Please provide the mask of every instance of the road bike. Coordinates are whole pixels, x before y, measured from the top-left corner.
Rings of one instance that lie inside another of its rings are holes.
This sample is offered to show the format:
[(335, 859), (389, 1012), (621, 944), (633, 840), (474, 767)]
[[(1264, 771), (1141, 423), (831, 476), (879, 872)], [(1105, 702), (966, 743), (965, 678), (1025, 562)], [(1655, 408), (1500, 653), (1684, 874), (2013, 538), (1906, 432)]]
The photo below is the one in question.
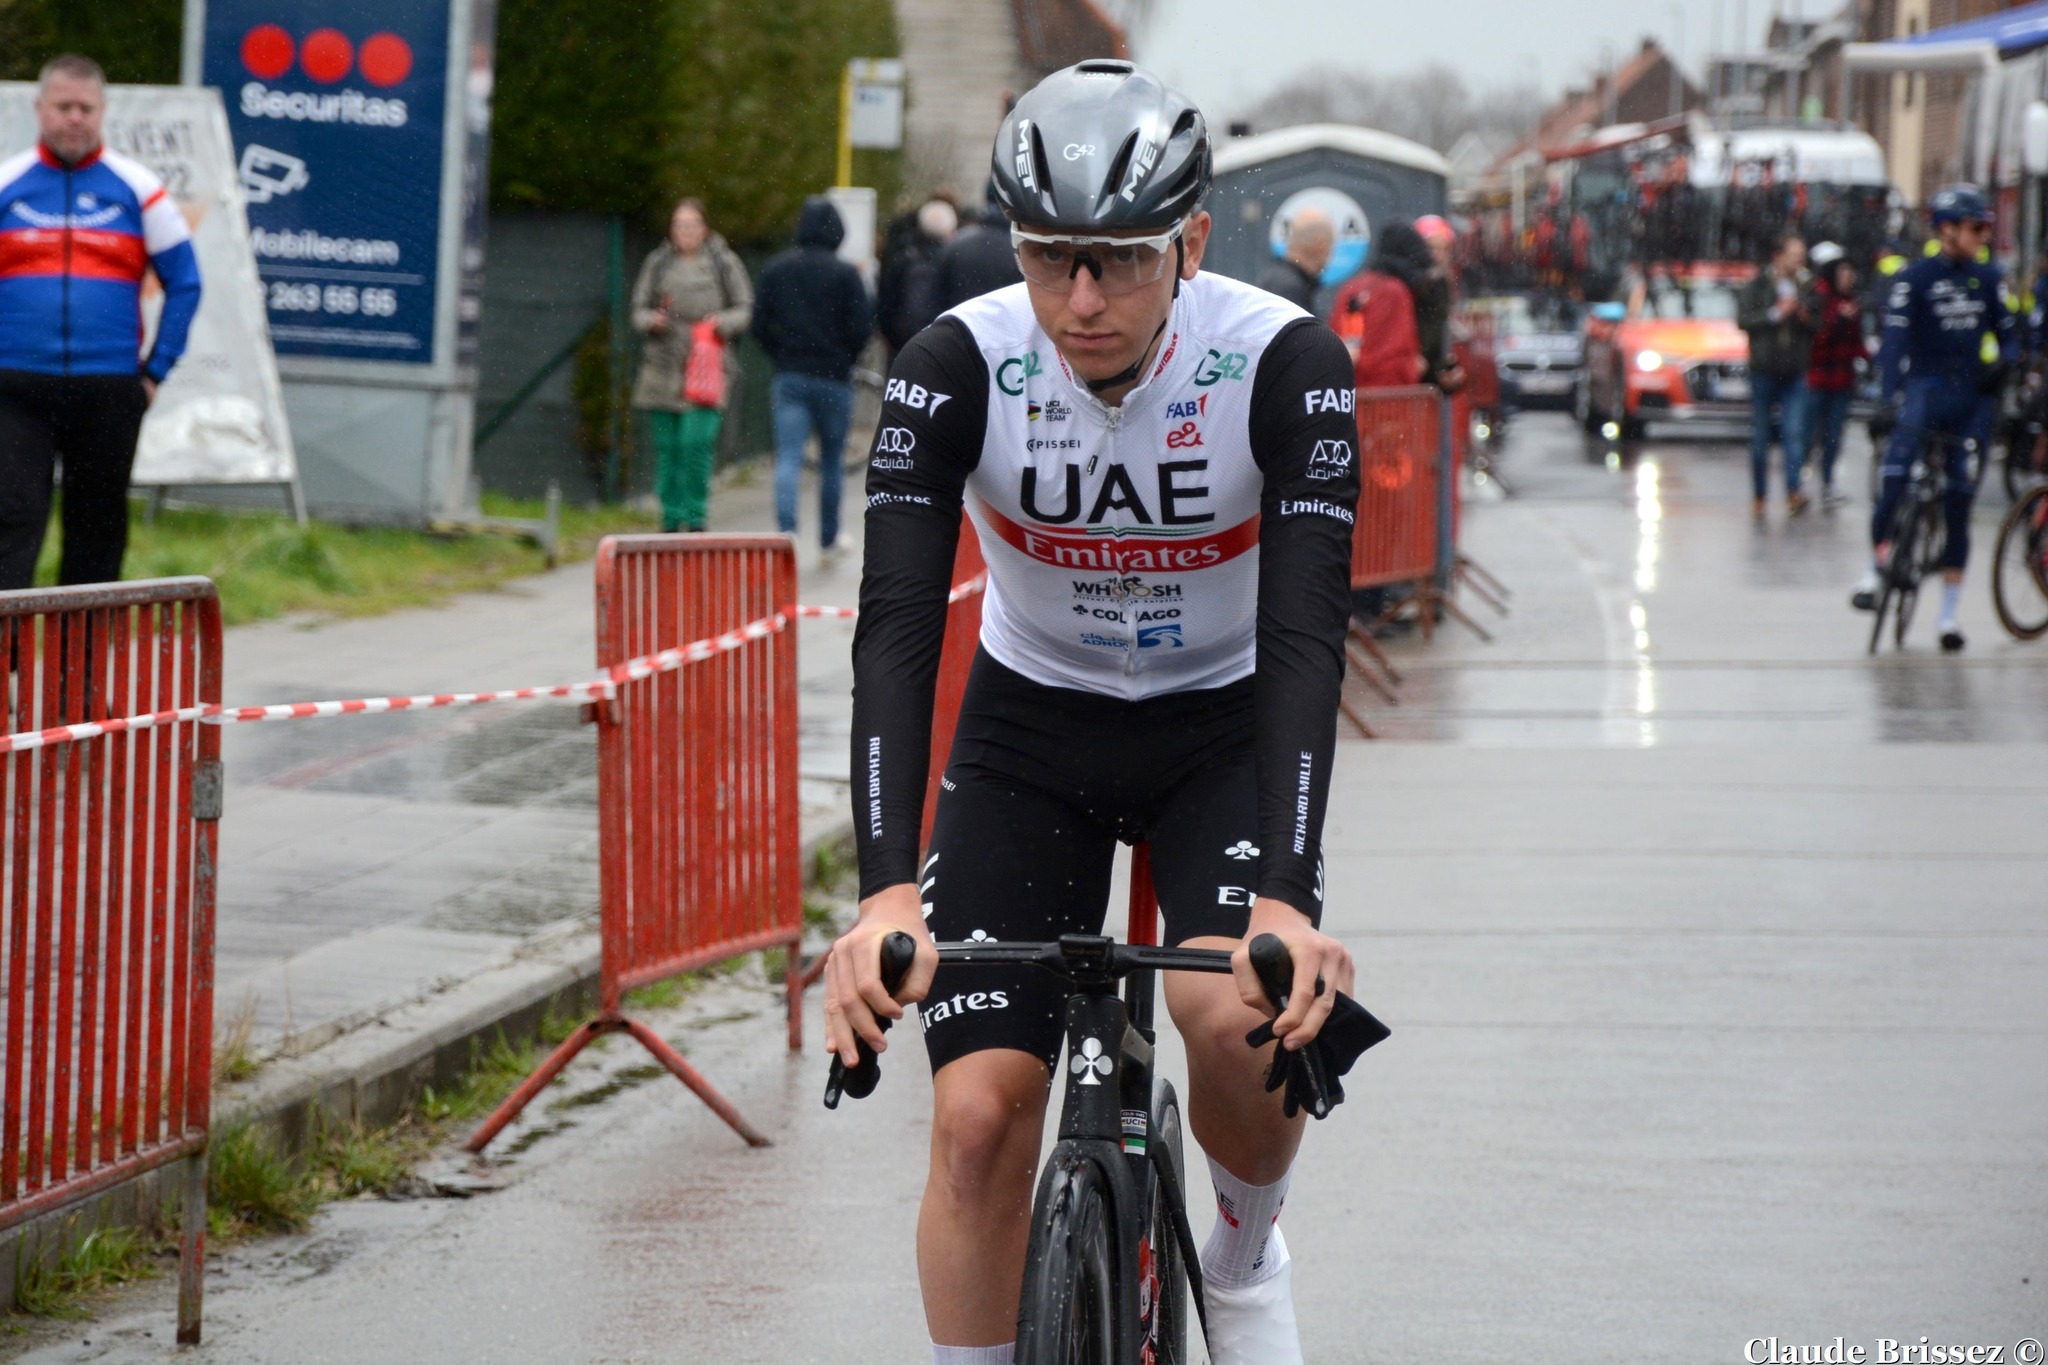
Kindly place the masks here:
[(2007, 514), (1998, 533), (1992, 576), (1994, 606), (2003, 626), (2018, 640), (2032, 640), (2048, 633), (2048, 482), (2025, 491)]
[(1923, 580), (1935, 571), (1946, 550), (1947, 523), (1943, 498), (1947, 461), (1953, 457), (1974, 462), (1978, 456), (1977, 444), (1942, 432), (1915, 431), (1921, 442), (1884, 538), (1891, 548), (1880, 574), (1868, 652), (1874, 655), (1880, 647), (1888, 610), (1892, 615), (1894, 646), (1902, 649)]
[[(1158, 970), (1230, 973), (1230, 951), (1156, 946), (1156, 905), (1142, 851), (1133, 869), (1130, 944), (1099, 935), (1064, 935), (1056, 942), (978, 942), (937, 944), (943, 964), (1038, 966), (1068, 981), (1065, 1087), (1057, 1143), (1042, 1170), (1034, 1204), (1014, 1357), (1015, 1365), (1188, 1365), (1189, 1298), (1198, 1321), (1207, 1325), (1199, 1258), (1187, 1210), (1182, 1121), (1171, 1081), (1155, 1074), (1154, 986)], [(1284, 1011), (1291, 988), (1292, 962), (1278, 937), (1262, 934), (1249, 947), (1270, 1004)], [(858, 1099), (871, 1093), (880, 1075), (874, 1054), (863, 1045), (858, 1067), (833, 1062), (825, 1103), (835, 1108), (840, 1092)], [(911, 964), (915, 943), (897, 933), (883, 942), (882, 982), (894, 996)], [(1314, 1049), (1306, 1049), (1310, 1114), (1325, 1118), (1333, 1106), (1331, 1078), (1322, 1073)], [(1376, 1042), (1388, 1034), (1372, 1021)]]

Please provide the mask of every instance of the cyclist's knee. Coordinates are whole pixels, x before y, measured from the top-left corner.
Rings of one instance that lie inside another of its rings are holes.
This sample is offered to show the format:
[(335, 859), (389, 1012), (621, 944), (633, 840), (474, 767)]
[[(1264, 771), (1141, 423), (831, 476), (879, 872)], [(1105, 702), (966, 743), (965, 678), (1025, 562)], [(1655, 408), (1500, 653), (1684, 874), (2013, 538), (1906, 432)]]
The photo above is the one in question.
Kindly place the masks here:
[(933, 1173), (957, 1200), (968, 1201), (1006, 1193), (1019, 1184), (1028, 1191), (1039, 1150), (1048, 1078), (1043, 1063), (1026, 1053), (989, 1051), (962, 1057), (941, 1070), (934, 1091)]

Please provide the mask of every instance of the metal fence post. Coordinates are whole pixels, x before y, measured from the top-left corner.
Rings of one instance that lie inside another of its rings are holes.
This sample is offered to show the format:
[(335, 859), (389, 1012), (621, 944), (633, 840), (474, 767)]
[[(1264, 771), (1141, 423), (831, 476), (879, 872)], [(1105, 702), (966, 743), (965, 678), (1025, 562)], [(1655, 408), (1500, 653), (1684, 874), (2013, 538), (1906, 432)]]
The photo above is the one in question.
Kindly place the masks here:
[(1456, 408), (1448, 395), (1438, 397), (1439, 413), (1438, 454), (1439, 474), (1437, 496), (1438, 535), (1436, 549), (1436, 587), (1447, 594), (1451, 587), (1456, 560), (1454, 517), (1455, 480), (1458, 476), (1452, 427)]

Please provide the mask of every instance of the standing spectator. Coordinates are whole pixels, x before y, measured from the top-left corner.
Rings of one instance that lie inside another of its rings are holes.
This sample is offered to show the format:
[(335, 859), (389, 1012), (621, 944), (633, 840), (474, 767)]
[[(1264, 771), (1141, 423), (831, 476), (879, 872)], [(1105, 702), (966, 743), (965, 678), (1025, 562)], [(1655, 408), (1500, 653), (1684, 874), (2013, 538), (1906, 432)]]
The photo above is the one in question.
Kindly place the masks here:
[(874, 309), (857, 269), (834, 254), (844, 237), (843, 219), (828, 199), (816, 195), (806, 201), (799, 216), (795, 247), (772, 258), (761, 273), (754, 332), (776, 368), (771, 394), (777, 455), (776, 511), (779, 530), (793, 535), (797, 528), (799, 493), (806, 438), (816, 432), (820, 464), (820, 543), (825, 563), (836, 561), (844, 447), (852, 412), (851, 370), (874, 327)]
[[(117, 581), (127, 545), (129, 480), (144, 413), (184, 349), (201, 294), (200, 273), (186, 223), (158, 178), (143, 165), (102, 145), (106, 84), (100, 66), (84, 56), (63, 54), (41, 68), (36, 104), (39, 145), (0, 163), (0, 589), (30, 588), (47, 529), (57, 462), (64, 468), (60, 584)], [(155, 338), (147, 354), (140, 353), (142, 280), (153, 268), (165, 294)]]
[(1417, 329), (1426, 367), (1424, 380), (1449, 395), (1458, 392), (1466, 382), (1466, 374), (1452, 349), (1450, 320), (1454, 288), (1453, 258), (1457, 235), (1449, 222), (1437, 214), (1416, 219), (1415, 229), (1427, 245), (1430, 263), (1427, 281), (1416, 292)]
[(1811, 261), (1819, 275), (1813, 286), (1813, 305), (1817, 326), (1807, 378), (1809, 443), (1819, 447), (1823, 506), (1831, 509), (1846, 500), (1834, 478), (1845, 421), (1856, 380), (1856, 363), (1866, 355), (1857, 273), (1839, 244), (1824, 241), (1813, 249)]
[(1359, 388), (1400, 387), (1420, 382), (1427, 370), (1418, 334), (1415, 297), (1428, 283), (1432, 259), (1426, 243), (1411, 225), (1395, 222), (1380, 232), (1369, 267), (1343, 285), (1333, 303), (1331, 325), (1353, 352), (1356, 382)]
[(1333, 222), (1325, 212), (1311, 208), (1297, 212), (1288, 224), (1285, 258), (1270, 262), (1254, 281), (1258, 287), (1285, 299), (1310, 312), (1314, 312), (1313, 300), (1334, 249), (1335, 231)]
[(890, 228), (879, 278), (877, 305), (878, 325), (892, 357), (907, 341), (936, 317), (936, 261), (942, 249), (958, 229), (958, 211), (948, 199), (933, 196)]
[(664, 531), (704, 531), (723, 405), (698, 405), (684, 399), (684, 374), (692, 347), (692, 329), (699, 321), (710, 320), (722, 340), (734, 342), (748, 330), (754, 298), (744, 265), (719, 234), (711, 232), (701, 202), (684, 198), (673, 211), (668, 238), (645, 258), (630, 300), (632, 325), (645, 339), (633, 395), (634, 406), (645, 411), (656, 458), (656, 481)]
[(1805, 242), (1795, 231), (1780, 235), (1768, 266), (1744, 287), (1738, 298), (1738, 324), (1749, 335), (1752, 417), (1751, 449), (1754, 517), (1763, 517), (1766, 507), (1770, 447), (1775, 434), (1784, 452), (1787, 515), (1803, 515), (1810, 502), (1800, 486), (1806, 445), (1806, 378), (1812, 358), (1816, 318), (1805, 272)]
[(1023, 281), (1009, 234), (1009, 222), (990, 194), (979, 221), (964, 229), (938, 254), (934, 287), (935, 317), (968, 300)]

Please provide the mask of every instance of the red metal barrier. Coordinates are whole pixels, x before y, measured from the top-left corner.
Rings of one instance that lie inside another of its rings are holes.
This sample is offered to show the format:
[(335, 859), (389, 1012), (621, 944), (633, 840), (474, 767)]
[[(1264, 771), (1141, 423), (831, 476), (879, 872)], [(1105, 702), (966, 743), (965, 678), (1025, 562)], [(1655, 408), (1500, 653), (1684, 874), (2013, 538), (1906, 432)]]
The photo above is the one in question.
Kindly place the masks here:
[[(189, 721), (0, 756), (6, 798), (0, 838), (0, 941), (4, 941), (4, 1040), (0, 1066), (0, 1231), (66, 1207), (173, 1162), (185, 1161), (178, 1341), (200, 1340), (205, 1241), (205, 1157), (210, 1121), (216, 843), (221, 781), (218, 728)], [(221, 695), (221, 625), (213, 583), (190, 578), (0, 595), (0, 734), (218, 703)]]
[[(962, 595), (948, 607), (945, 637), (935, 691), (927, 790), (923, 809), (921, 847), (929, 845), (940, 781), (949, 756), (958, 715), (978, 642), (984, 593), (976, 592)], [(963, 513), (952, 582), (963, 585), (986, 570), (973, 522)]]
[(1361, 390), (1356, 401), (1361, 489), (1353, 537), (1352, 587), (1361, 588), (1425, 581), (1436, 571), (1439, 545), (1439, 394), (1433, 387), (1417, 386), (1401, 388)]
[[(479, 1152), (590, 1042), (607, 1032), (628, 1032), (753, 1146), (769, 1142), (658, 1034), (622, 1013), (625, 991), (749, 952), (785, 947), (789, 1047), (800, 1047), (801, 858), (798, 819), (797, 683), (794, 622), (784, 619), (782, 627), (736, 649), (650, 677), (619, 682), (617, 700), (591, 704), (599, 725), (599, 797), (602, 960), (600, 1014), (565, 1041), (472, 1137), (468, 1149)], [(596, 577), (599, 664), (607, 667), (781, 614), (796, 603), (795, 549), (788, 537), (776, 535), (643, 535), (606, 538), (598, 551)]]

